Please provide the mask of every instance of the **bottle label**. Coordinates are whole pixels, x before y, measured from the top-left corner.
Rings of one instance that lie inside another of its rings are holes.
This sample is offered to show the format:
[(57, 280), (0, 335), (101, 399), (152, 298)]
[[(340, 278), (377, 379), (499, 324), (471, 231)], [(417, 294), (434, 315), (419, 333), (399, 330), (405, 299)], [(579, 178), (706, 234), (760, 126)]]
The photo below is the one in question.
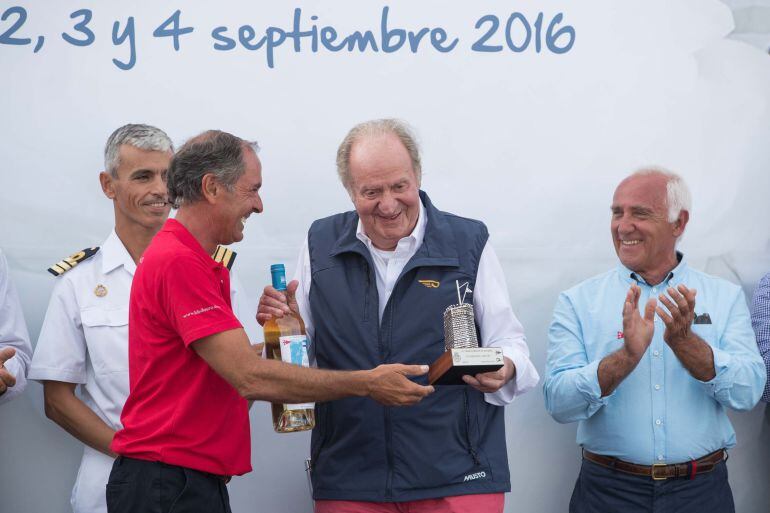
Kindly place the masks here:
[[(309, 367), (309, 361), (307, 347), (307, 337), (304, 335), (296, 335), (294, 336), (283, 336), (279, 337), (279, 343), (282, 361), (286, 363), (297, 365), (305, 367)], [(302, 403), (298, 404), (284, 404), (285, 410), (296, 410), (313, 409), (315, 403)]]

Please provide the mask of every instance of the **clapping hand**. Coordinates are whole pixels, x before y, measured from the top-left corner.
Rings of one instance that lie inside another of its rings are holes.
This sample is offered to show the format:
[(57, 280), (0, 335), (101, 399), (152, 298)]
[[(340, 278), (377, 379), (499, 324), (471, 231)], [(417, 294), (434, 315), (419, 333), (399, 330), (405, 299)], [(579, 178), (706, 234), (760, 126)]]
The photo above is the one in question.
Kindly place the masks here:
[(5, 362), (14, 356), (16, 351), (13, 347), (6, 347), (1, 349), (0, 350), (0, 395), (4, 394), (8, 388), (14, 386), (16, 382), (15, 378), (5, 367)]
[(666, 306), (668, 312), (659, 305), (656, 309), (657, 313), (664, 323), (666, 327), (663, 337), (667, 344), (672, 348), (688, 340), (692, 336), (691, 327), (695, 314), (695, 298), (697, 291), (694, 289), (691, 290), (681, 283), (677, 288), (669, 287), (667, 291), (670, 298), (662, 294), (659, 297), (661, 303)]
[(638, 304), (641, 293), (641, 288), (637, 285), (632, 285), (628, 292), (624, 303), (623, 312), (623, 320), (624, 348), (629, 355), (636, 361), (640, 360), (643, 355), (651, 343), (654, 332), (654, 317), (657, 303), (655, 298), (650, 298), (646, 304), (643, 317), (639, 314)]

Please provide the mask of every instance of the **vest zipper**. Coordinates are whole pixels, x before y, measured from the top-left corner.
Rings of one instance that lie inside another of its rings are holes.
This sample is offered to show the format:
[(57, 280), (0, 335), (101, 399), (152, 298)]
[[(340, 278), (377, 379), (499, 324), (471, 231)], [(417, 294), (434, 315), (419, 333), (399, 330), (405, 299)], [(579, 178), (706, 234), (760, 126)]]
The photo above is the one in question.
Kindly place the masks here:
[[(386, 453), (388, 468), (386, 487), (386, 498), (392, 498), (392, 482), (394, 469), (393, 456), (392, 433), (392, 416), (391, 407), (385, 407), (385, 417)], [(384, 318), (388, 323), (388, 333), (392, 334), (392, 305), (389, 299), (384, 314)], [(382, 327), (380, 323), (378, 331), (378, 338), (382, 339)], [(384, 358), (386, 352), (382, 351), (380, 356), (385, 364)], [(390, 349), (390, 345), (389, 343), (387, 352), (389, 355)], [(385, 348), (381, 346), (381, 351)], [(382, 340), (379, 341), (382, 345)]]
[(481, 466), (481, 464), (476, 451), (473, 445), (470, 432), (471, 432), (471, 423), (469, 403), (468, 392), (465, 388), (463, 397), (464, 399), (465, 420), (466, 426), (466, 438), (468, 446), (468, 451), (472, 458), (474, 462), (477, 466)]
[(327, 435), (327, 412), (328, 404), (317, 403), (319, 436), (318, 444), (316, 449), (312, 455), (311, 453), (310, 464), (310, 468), (311, 472), (316, 463), (324, 444), (325, 444)]
[(386, 445), (386, 453), (388, 469), (385, 494), (388, 499), (392, 497), (392, 486), (393, 466), (392, 443), (392, 430), (391, 407), (385, 407), (385, 417), (386, 439), (385, 441)]
[(369, 313), (369, 295), (372, 287), (371, 280), (372, 282), (371, 271), (371, 267), (366, 261), (365, 263), (367, 270), (367, 288), (365, 292), (364, 299), (364, 308), (363, 321), (366, 322), (368, 321)]

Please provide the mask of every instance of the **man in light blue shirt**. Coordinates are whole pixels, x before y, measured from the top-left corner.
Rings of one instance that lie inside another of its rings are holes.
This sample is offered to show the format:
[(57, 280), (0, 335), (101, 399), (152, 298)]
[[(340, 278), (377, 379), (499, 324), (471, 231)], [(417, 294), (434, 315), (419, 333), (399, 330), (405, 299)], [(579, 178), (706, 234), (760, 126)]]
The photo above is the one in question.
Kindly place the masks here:
[(559, 295), (550, 329), (544, 393), (547, 411), (560, 423), (579, 421), (577, 443), (583, 447), (584, 461), (570, 503), (570, 512), (732, 512), (734, 507), (725, 467), (725, 449), (735, 445), (735, 435), (725, 409), (748, 410), (758, 402), (765, 383), (765, 367), (757, 349), (744, 296), (740, 287), (690, 268), (675, 247), (689, 220), (690, 194), (681, 177), (661, 170), (642, 170), (621, 181), (613, 196), (611, 233), (620, 264), (615, 269), (581, 283)]

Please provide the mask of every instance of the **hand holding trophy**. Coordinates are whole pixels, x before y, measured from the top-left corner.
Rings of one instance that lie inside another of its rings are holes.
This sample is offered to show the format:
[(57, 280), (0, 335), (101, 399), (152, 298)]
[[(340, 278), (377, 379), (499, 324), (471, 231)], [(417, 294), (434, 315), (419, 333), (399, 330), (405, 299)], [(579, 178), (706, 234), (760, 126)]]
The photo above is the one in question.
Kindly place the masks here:
[(502, 367), (504, 363), (502, 349), (492, 347), (480, 348), (478, 340), (472, 303), (464, 303), (465, 296), (468, 292), (472, 292), (467, 282), (462, 285), (456, 280), (458, 304), (447, 307), (443, 314), (445, 345), (445, 353), (434, 362), (430, 367), (428, 378), (430, 385), (466, 385), (461, 376), (496, 371)]

